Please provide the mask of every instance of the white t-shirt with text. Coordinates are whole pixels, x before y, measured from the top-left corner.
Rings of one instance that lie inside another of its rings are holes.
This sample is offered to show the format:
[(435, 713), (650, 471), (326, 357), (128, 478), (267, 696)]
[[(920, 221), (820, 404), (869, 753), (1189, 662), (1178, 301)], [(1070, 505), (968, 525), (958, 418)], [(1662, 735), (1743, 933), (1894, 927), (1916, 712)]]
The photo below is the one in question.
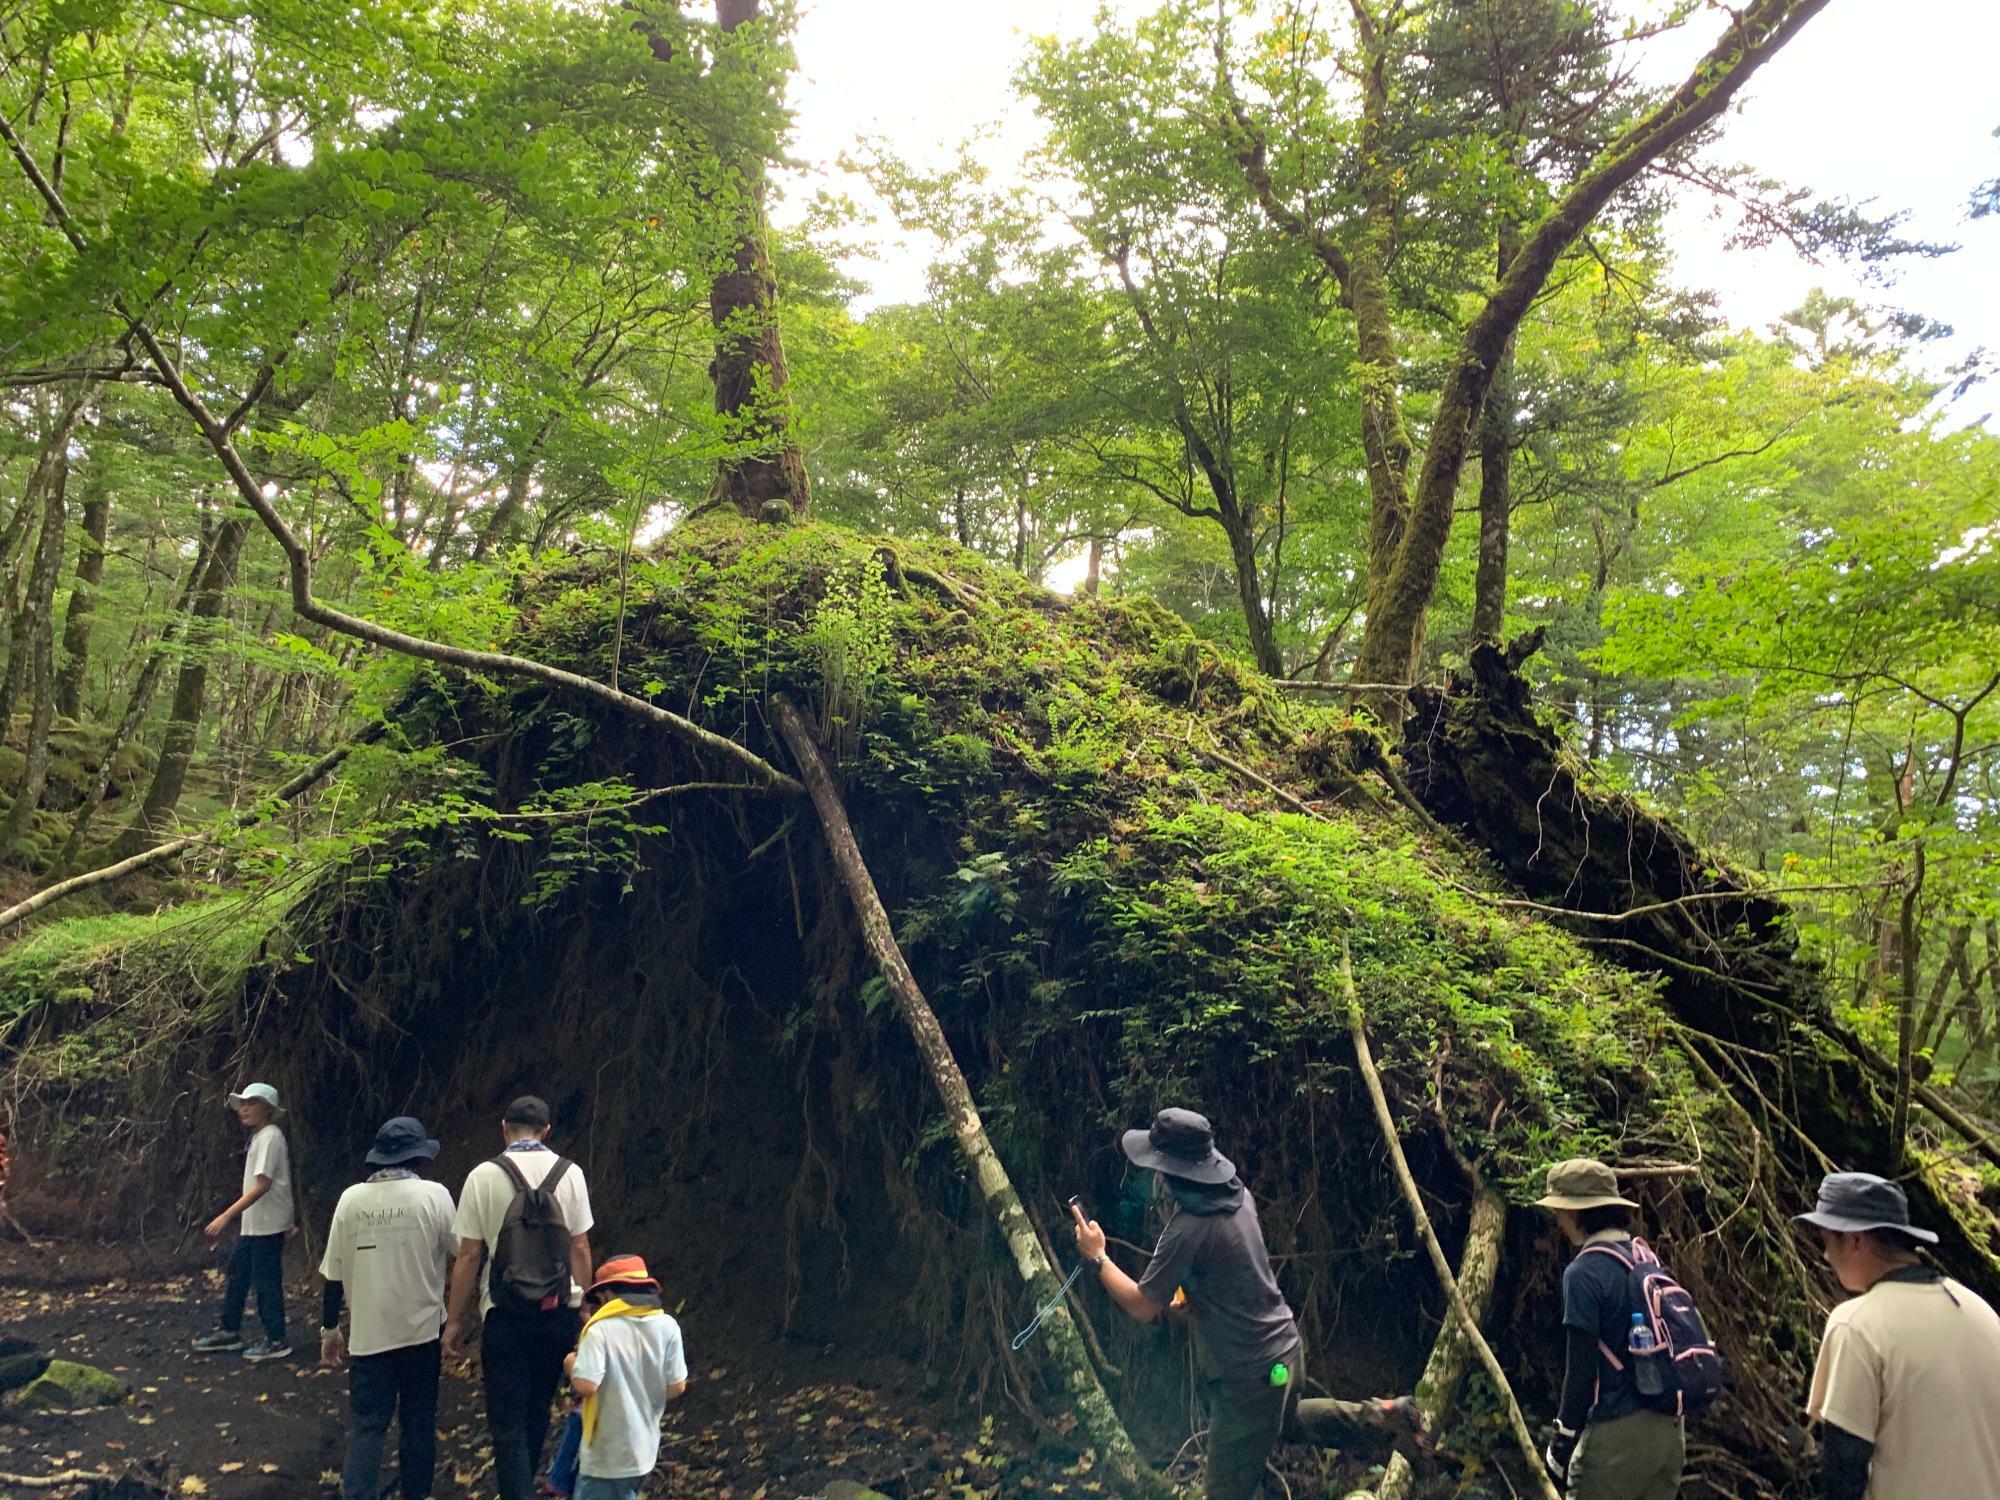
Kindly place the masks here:
[(579, 1472), (587, 1477), (630, 1478), (650, 1474), (657, 1463), (667, 1388), (688, 1378), (681, 1333), (675, 1318), (664, 1315), (609, 1318), (588, 1326), (579, 1344), (572, 1376), (598, 1382), (595, 1425), (580, 1451)]
[(1881, 1282), (1831, 1311), (1813, 1377), (1808, 1413), (1875, 1445), (1866, 1500), (1953, 1500), (2000, 1496), (2000, 1315), (1978, 1295), (1952, 1279)]
[(452, 1229), (453, 1203), (447, 1187), (413, 1175), (386, 1175), (346, 1188), (335, 1210), (320, 1271), (330, 1281), (342, 1282), (351, 1311), (350, 1355), (358, 1357), (427, 1343), (438, 1338), (444, 1318), (448, 1266), (460, 1243)]
[(251, 1136), (246, 1152), (241, 1191), (246, 1194), (252, 1190), (260, 1176), (270, 1178), (270, 1189), (241, 1213), (239, 1229), (240, 1234), (256, 1236), (286, 1233), (294, 1227), (294, 1202), (287, 1140), (276, 1123), (266, 1123)]
[[(489, 1287), (492, 1249), (516, 1190), (514, 1181), (501, 1166), (491, 1160), (480, 1163), (469, 1173), (462, 1190), (452, 1228), (462, 1241), (481, 1241), (486, 1247), (486, 1260), (481, 1272), (481, 1314), (490, 1312), (493, 1305)], [(554, 1197), (572, 1237), (588, 1233), (594, 1223), (583, 1168), (573, 1160), (555, 1189)], [(542, 1183), (559, 1156), (546, 1146), (533, 1149), (512, 1149), (507, 1153), (530, 1187)], [(572, 1280), (569, 1302), (572, 1307), (581, 1304), (583, 1289)]]

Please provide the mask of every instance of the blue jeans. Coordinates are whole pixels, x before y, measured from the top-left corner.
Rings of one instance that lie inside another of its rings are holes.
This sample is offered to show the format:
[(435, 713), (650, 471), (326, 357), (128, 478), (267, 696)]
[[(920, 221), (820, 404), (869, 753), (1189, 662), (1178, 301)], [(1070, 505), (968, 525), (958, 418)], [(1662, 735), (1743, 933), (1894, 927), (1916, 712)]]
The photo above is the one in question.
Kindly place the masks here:
[(620, 1478), (609, 1478), (580, 1475), (571, 1500), (638, 1500), (644, 1477)]
[(350, 1400), (351, 1428), (342, 1476), (343, 1500), (376, 1500), (380, 1493), (380, 1468), (390, 1422), (400, 1409), (400, 1464), (398, 1493), (408, 1500), (430, 1500), (434, 1476), (437, 1439), (436, 1420), (441, 1368), (441, 1342), (436, 1340), (353, 1358), (350, 1363)]
[(230, 1334), (239, 1334), (248, 1296), (254, 1289), (258, 1312), (269, 1343), (281, 1347), (285, 1342), (285, 1316), (282, 1268), (285, 1233), (266, 1235), (239, 1234), (229, 1263), (220, 1326)]

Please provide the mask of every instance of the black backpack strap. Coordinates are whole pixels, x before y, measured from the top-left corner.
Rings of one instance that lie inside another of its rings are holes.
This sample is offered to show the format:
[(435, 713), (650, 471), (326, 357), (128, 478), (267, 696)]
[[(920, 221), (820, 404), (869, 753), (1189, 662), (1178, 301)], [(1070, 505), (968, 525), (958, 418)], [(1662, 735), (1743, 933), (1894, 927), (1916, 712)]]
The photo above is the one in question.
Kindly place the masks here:
[(552, 1196), (556, 1190), (559, 1181), (572, 1164), (569, 1159), (558, 1157), (539, 1185), (541, 1191)]
[(512, 1181), (517, 1195), (529, 1191), (529, 1186), (520, 1170), (507, 1154), (503, 1154), (491, 1159), (494, 1164), (498, 1165)]

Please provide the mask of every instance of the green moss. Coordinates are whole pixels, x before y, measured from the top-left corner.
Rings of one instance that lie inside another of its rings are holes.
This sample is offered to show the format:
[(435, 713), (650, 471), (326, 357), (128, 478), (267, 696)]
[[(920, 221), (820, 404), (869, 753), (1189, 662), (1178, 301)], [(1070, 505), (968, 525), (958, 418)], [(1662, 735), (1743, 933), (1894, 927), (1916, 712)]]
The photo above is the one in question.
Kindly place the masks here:
[[(32, 1023), (54, 1017), (61, 1023), (50, 1028), (51, 1040), (36, 1052), (38, 1064), (62, 1072), (85, 1072), (116, 1063), (146, 1042), (165, 1010), (178, 1021), (196, 1018), (239, 990), (244, 976), (277, 945), (298, 894), (284, 895), (228, 894), (151, 913), (74, 917), (42, 925), (0, 951), (0, 1043), (14, 1038)], [(99, 1007), (100, 996), (114, 993), (121, 1003)]]

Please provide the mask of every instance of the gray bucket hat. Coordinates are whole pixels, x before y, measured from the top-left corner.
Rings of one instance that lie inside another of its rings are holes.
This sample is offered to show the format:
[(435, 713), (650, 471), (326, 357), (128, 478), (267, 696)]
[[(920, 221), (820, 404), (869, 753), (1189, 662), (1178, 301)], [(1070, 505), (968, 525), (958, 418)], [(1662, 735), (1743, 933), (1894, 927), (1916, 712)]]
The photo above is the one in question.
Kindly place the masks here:
[(1237, 1174), (1234, 1165), (1215, 1151), (1213, 1128), (1205, 1117), (1192, 1111), (1172, 1107), (1159, 1111), (1149, 1129), (1126, 1131), (1120, 1143), (1129, 1160), (1136, 1166), (1161, 1172), (1199, 1184), (1214, 1185), (1228, 1184)]
[(1621, 1206), (1636, 1209), (1639, 1205), (1619, 1194), (1616, 1177), (1612, 1168), (1594, 1159), (1576, 1158), (1557, 1163), (1547, 1173), (1547, 1193), (1532, 1206), (1556, 1210), (1582, 1210), (1605, 1206)]
[(1880, 1229), (1892, 1230), (1924, 1244), (1937, 1244), (1938, 1234), (1910, 1223), (1907, 1196), (1900, 1186), (1872, 1173), (1830, 1173), (1823, 1178), (1814, 1210), (1794, 1216), (1793, 1221), (1836, 1232), (1863, 1232)]

